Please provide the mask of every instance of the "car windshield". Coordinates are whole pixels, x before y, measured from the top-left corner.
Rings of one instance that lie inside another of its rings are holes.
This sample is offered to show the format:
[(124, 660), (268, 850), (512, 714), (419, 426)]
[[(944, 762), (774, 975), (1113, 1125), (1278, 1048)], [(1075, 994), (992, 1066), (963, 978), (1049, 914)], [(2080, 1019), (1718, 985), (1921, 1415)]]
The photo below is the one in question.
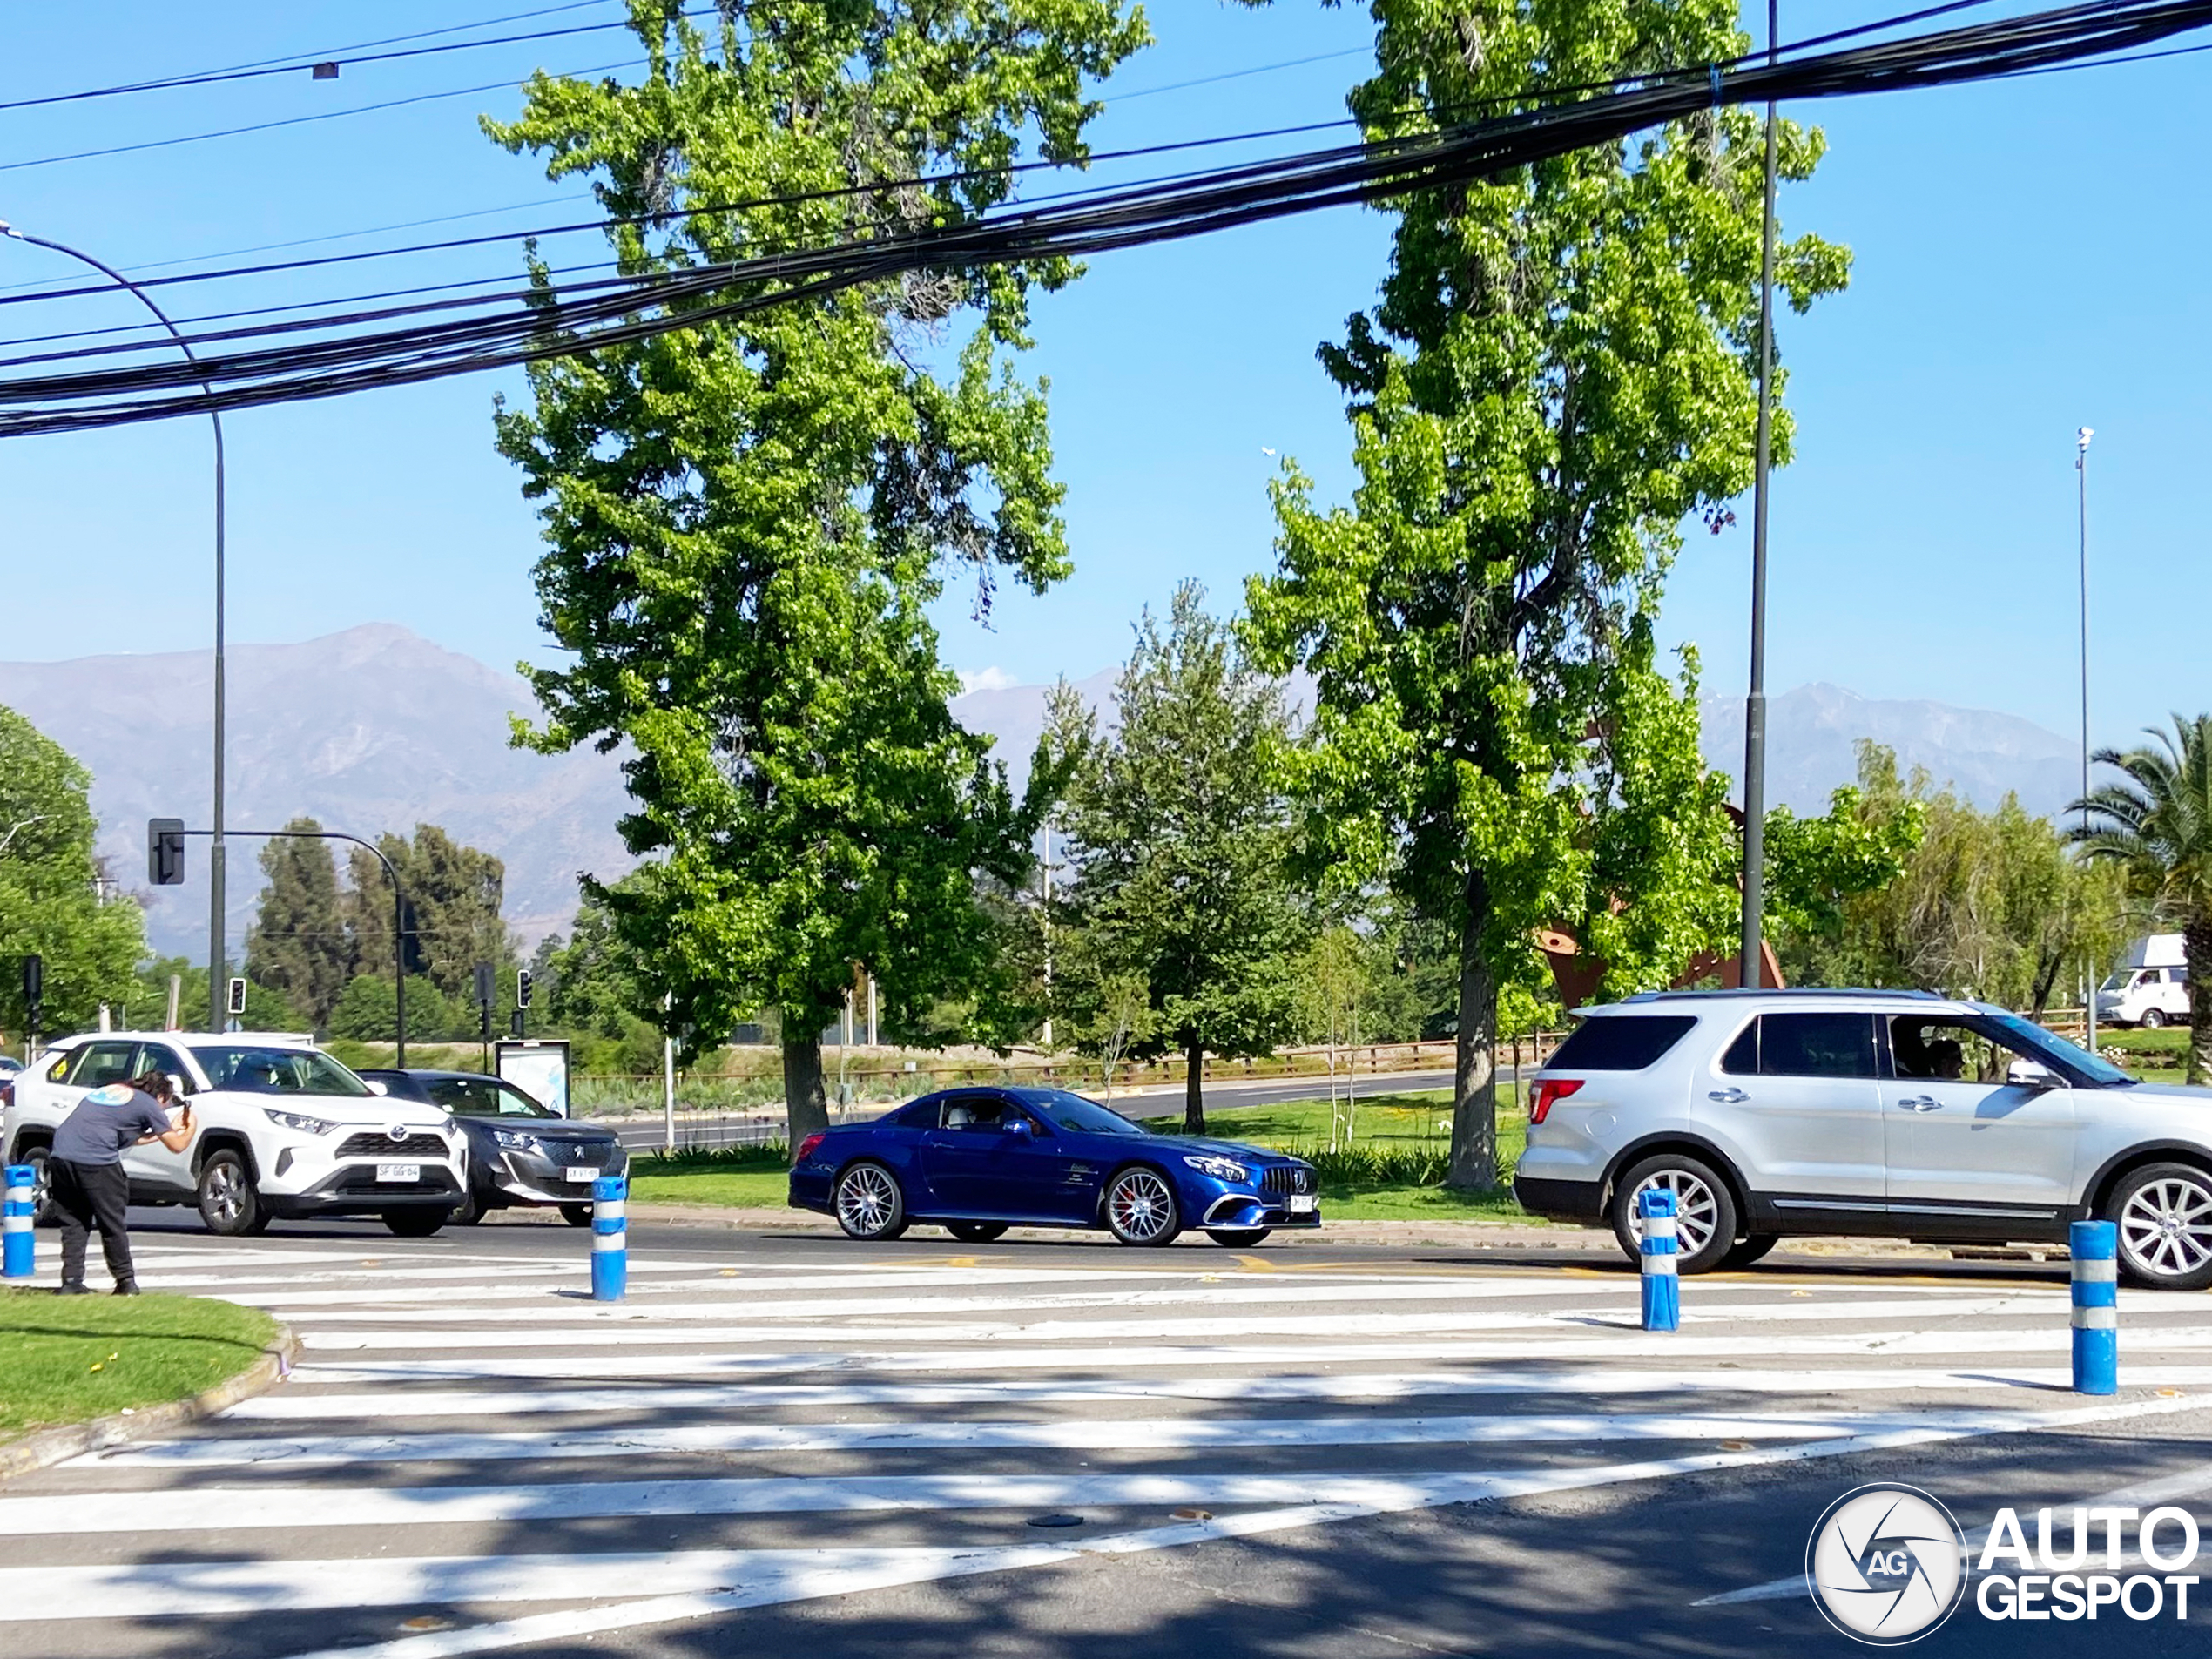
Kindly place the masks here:
[(2114, 972), (2100, 988), (2107, 991), (2119, 991), (2127, 988), (2132, 979), (2132, 969)]
[(360, 1078), (327, 1055), (313, 1050), (240, 1044), (195, 1044), (190, 1050), (214, 1089), (260, 1094), (363, 1097), (374, 1094)]
[(2097, 1087), (2129, 1085), (2137, 1081), (2120, 1069), (2020, 1015), (2007, 1013), (1991, 1016), (1991, 1022), (2000, 1028), (2014, 1045), (2049, 1062), (2072, 1080)]
[(511, 1086), (489, 1077), (457, 1077), (428, 1080), (425, 1089), (434, 1102), (454, 1115), (550, 1119), (557, 1116)]
[(1145, 1136), (1149, 1131), (1104, 1106), (1076, 1094), (1055, 1090), (1050, 1094), (1023, 1096), (1023, 1103), (1056, 1126), (1076, 1132), (1116, 1136)]

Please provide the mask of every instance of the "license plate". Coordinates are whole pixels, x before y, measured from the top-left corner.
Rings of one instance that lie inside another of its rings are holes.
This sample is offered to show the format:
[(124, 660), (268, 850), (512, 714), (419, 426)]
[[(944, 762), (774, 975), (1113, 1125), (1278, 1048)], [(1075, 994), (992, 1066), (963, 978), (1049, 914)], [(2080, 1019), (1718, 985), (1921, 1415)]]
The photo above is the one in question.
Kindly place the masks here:
[(395, 1183), (415, 1184), (421, 1180), (421, 1167), (419, 1163), (380, 1163), (376, 1167), (376, 1180), (380, 1183)]
[(1287, 1206), (1290, 1213), (1295, 1215), (1314, 1213), (1318, 1208), (1318, 1199), (1315, 1195), (1306, 1194), (1289, 1195)]
[(563, 1171), (563, 1179), (570, 1183), (576, 1184), (590, 1183), (597, 1178), (599, 1172), (596, 1168), (575, 1166), (565, 1168)]

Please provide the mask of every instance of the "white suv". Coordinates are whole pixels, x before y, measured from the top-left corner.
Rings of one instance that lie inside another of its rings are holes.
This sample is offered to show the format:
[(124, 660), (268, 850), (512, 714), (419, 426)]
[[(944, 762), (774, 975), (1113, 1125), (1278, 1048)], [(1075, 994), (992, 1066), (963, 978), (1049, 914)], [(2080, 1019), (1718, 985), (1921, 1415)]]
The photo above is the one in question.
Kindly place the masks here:
[(195, 1204), (210, 1230), (221, 1234), (258, 1233), (273, 1219), (349, 1214), (379, 1215), (395, 1234), (421, 1237), (436, 1231), (466, 1190), (463, 1139), (444, 1111), (435, 1105), (388, 1097), (316, 1048), (311, 1037), (239, 1032), (223, 1035), (96, 1033), (63, 1040), (17, 1077), (1, 1133), (7, 1162), (37, 1167), (40, 1209), (44, 1211), (44, 1162), (55, 1130), (89, 1089), (153, 1071), (169, 1073), (192, 1105), (197, 1133), (180, 1154), (153, 1142), (125, 1150), (132, 1204)]
[(2146, 1084), (2010, 1011), (1919, 993), (1773, 991), (1650, 994), (1593, 1009), (1532, 1082), (1527, 1147), (1516, 1170), (1515, 1193), (1526, 1209), (1557, 1219), (1609, 1224), (1632, 1259), (1637, 1253), (1636, 1194), (1660, 1186), (1677, 1195), (1682, 1271), (1747, 1265), (1791, 1233), (1892, 1236), (1932, 1243), (2064, 1241), (2070, 1221), (2102, 1217), (2118, 1223), (2121, 1269), (2134, 1282), (2182, 1291), (2212, 1286), (2212, 1090)]

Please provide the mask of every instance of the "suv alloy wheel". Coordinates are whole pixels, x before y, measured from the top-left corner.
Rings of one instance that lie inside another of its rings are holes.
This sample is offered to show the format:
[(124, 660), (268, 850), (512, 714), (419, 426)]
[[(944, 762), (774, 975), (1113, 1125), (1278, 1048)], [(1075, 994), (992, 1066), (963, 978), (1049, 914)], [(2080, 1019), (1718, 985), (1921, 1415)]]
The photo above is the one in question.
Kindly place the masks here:
[(212, 1153), (202, 1165), (196, 1186), (197, 1204), (203, 1220), (210, 1231), (222, 1236), (241, 1236), (264, 1231), (271, 1218), (262, 1206), (255, 1183), (242, 1155), (226, 1147)]
[(1640, 1257), (1642, 1227), (1637, 1215), (1637, 1197), (1645, 1190), (1662, 1190), (1674, 1193), (1677, 1214), (1677, 1272), (1688, 1275), (1718, 1269), (1735, 1246), (1739, 1223), (1736, 1203), (1728, 1185), (1706, 1163), (1685, 1154), (1662, 1153), (1637, 1161), (1617, 1181), (1611, 1208), (1614, 1230), (1622, 1248), (1633, 1259)]
[(2191, 1292), (2212, 1287), (2212, 1176), (2199, 1167), (2176, 1163), (2150, 1164), (2125, 1177), (2114, 1190), (2106, 1207), (2106, 1216), (2116, 1224), (2120, 1266), (2134, 1282), (2148, 1287)]

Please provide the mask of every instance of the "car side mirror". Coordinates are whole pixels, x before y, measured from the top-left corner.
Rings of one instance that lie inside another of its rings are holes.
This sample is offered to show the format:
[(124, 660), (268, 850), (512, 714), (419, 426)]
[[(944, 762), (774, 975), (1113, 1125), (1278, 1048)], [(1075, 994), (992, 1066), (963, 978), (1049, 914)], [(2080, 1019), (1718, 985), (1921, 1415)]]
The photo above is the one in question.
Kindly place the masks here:
[(189, 1096), (192, 1092), (191, 1086), (182, 1076), (174, 1073), (165, 1074), (174, 1096), (180, 1099)]
[(1025, 1139), (1032, 1138), (1035, 1131), (1033, 1124), (1026, 1118), (1014, 1117), (1006, 1124), (1006, 1132), (1015, 1138)]
[(389, 1085), (385, 1081), (375, 1079), (364, 1079), (365, 1085), (373, 1094), (381, 1096), (388, 1096), (390, 1092)]
[(2011, 1062), (2006, 1073), (2007, 1085), (2042, 1090), (2060, 1087), (2062, 1080), (2054, 1070), (2040, 1062), (2025, 1059)]

